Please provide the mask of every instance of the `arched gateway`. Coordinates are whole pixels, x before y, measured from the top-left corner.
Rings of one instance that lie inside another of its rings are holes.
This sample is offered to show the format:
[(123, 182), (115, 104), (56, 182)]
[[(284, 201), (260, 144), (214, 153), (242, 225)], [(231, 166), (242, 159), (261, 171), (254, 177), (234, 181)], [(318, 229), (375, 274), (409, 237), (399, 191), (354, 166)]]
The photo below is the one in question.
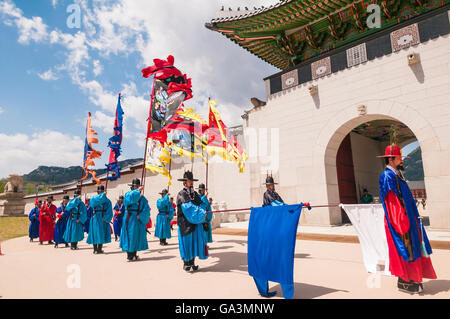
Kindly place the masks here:
[[(388, 120), (405, 124), (412, 132), (419, 143), (422, 153), (425, 182), (425, 187), (428, 188), (428, 184), (433, 182), (432, 174), (431, 163), (427, 163), (428, 154), (438, 154), (440, 150), (440, 145), (432, 125), (423, 119), (416, 121), (421, 115), (416, 111), (407, 105), (388, 100), (371, 100), (361, 102), (343, 109), (340, 116), (331, 119), (325, 124), (326, 129), (318, 136), (317, 143), (314, 153), (314, 163), (325, 166), (328, 203), (344, 203), (342, 199), (342, 185), (340, 191), (336, 159), (342, 141), (357, 127), (364, 123), (380, 120)], [(366, 166), (366, 171), (372, 171), (371, 193), (376, 194), (379, 192), (375, 188), (378, 184), (377, 176), (381, 173), (380, 169), (384, 166), (380, 159), (376, 159), (375, 156), (382, 153), (388, 142), (382, 141), (361, 150), (353, 150), (355, 157), (362, 157), (371, 162), (372, 168)], [(338, 225), (342, 221), (339, 207), (329, 208), (331, 219)], [(428, 193), (428, 203), (432, 206), (435, 199), (433, 192)], [(406, 137), (400, 145), (411, 142), (411, 137)], [(360, 190), (363, 185), (358, 185), (355, 193), (360, 197)], [(358, 113), (364, 105), (364, 114)], [(349, 120), (353, 112), (355, 116)], [(368, 140), (359, 143), (369, 143)]]
[[(268, 103), (262, 102), (244, 114), (244, 129), (254, 136), (256, 131), (273, 131), (279, 138), (278, 144), (269, 148), (277, 150), (279, 166), (271, 171), (279, 184), (276, 189), (287, 203), (309, 201), (313, 204), (338, 204), (341, 200), (337, 170), (337, 155), (342, 142), (349, 146), (348, 138), (362, 144), (365, 139), (350, 132), (365, 122), (383, 121), (399, 123), (408, 128), (421, 146), (427, 200), (426, 213), (430, 218), (431, 228), (450, 230), (450, 54), (450, 22), (450, 5), (448, 1), (411, 2), (406, 0), (392, 1), (333, 1), (321, 0), (307, 1), (294, 0), (279, 2), (267, 8), (257, 8), (247, 11), (219, 11), (216, 17), (205, 25), (208, 29), (218, 32), (270, 64), (282, 70), (264, 79)], [(340, 208), (317, 208), (301, 215), (301, 225), (339, 225), (342, 221)], [(264, 163), (249, 159), (251, 205), (260, 206), (263, 191)], [(380, 28), (374, 28), (366, 22), (370, 14), (367, 8), (374, 5), (380, 5)], [(384, 165), (375, 159), (376, 148), (358, 153), (358, 158), (363, 157), (381, 169)], [(376, 192), (376, 184), (367, 182), (370, 174), (366, 174), (364, 184), (370, 184), (371, 192)], [(349, 149), (342, 151), (343, 156), (351, 157)], [(339, 165), (354, 165), (342, 160)], [(372, 171), (371, 179), (378, 179)], [(381, 148), (378, 154), (385, 153)], [(355, 196), (354, 192), (346, 195)]]

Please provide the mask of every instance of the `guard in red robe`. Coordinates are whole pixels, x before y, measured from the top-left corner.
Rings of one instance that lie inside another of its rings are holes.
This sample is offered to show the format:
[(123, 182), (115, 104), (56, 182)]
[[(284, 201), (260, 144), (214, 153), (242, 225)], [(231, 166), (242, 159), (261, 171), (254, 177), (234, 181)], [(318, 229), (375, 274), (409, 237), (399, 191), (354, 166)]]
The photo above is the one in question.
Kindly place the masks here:
[(398, 290), (411, 293), (419, 293), (423, 291), (423, 286), (422, 282), (423, 278), (437, 279), (430, 257), (432, 250), (416, 206), (415, 201), (409, 188), (401, 172), (403, 169), (403, 161), (400, 147), (396, 145), (391, 145), (386, 148), (385, 155), (379, 157), (385, 157), (386, 168), (380, 176), (379, 185), (380, 195), (385, 213), (385, 227), (389, 253), (389, 269), (392, 275), (398, 277)]
[(48, 241), (48, 244), (54, 244), (53, 240), (54, 236), (55, 225), (56, 213), (57, 207), (52, 204), (53, 200), (53, 196), (48, 196), (47, 201), (40, 209), (39, 219), (40, 223), (39, 230), (39, 236), (40, 244), (43, 244), (44, 241)]

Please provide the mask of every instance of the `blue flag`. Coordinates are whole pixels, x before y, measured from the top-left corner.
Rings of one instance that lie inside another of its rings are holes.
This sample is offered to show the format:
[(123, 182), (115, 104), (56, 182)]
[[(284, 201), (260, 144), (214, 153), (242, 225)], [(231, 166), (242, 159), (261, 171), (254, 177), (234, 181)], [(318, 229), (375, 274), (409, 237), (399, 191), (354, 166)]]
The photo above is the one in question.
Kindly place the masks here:
[(303, 205), (303, 203), (295, 205), (267, 206), (255, 208), (251, 207), (251, 213), (248, 232), (248, 269), (249, 275), (253, 277), (259, 292), (263, 296), (268, 297), (272, 296), (277, 292), (268, 292), (268, 281), (278, 282), (282, 285), (283, 294), (286, 299), (291, 299), (294, 293), (293, 276), (293, 270), (297, 227)]
[(120, 170), (118, 166), (118, 158), (121, 154), (122, 132), (123, 112), (120, 101), (122, 96), (119, 94), (117, 107), (116, 108), (116, 113), (114, 127), (114, 131), (113, 135), (109, 140), (108, 145), (111, 149), (109, 159), (109, 163), (105, 165), (107, 166), (108, 179), (111, 181), (117, 180), (120, 176)]

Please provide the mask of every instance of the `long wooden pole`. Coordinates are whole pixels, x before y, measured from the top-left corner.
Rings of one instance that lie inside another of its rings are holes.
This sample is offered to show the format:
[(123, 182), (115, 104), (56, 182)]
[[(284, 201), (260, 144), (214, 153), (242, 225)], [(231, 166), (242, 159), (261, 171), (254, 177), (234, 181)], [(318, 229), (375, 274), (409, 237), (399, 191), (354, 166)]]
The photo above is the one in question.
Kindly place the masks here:
[[(169, 176), (172, 176), (170, 175), (171, 173), (172, 156), (172, 144), (171, 146), (170, 151), (170, 155), (169, 170)], [(170, 186), (170, 180), (169, 180), (167, 188), (168, 193), (169, 192)]]
[[(250, 208), (243, 208), (241, 209), (234, 209), (222, 210), (207, 212), (210, 213), (215, 213), (230, 212), (245, 211), (249, 211), (252, 209)], [(310, 206), (308, 207), (314, 208), (331, 207), (339, 207), (339, 204), (333, 204), (329, 205), (322, 205)], [(302, 206), (305, 208), (308, 206)]]

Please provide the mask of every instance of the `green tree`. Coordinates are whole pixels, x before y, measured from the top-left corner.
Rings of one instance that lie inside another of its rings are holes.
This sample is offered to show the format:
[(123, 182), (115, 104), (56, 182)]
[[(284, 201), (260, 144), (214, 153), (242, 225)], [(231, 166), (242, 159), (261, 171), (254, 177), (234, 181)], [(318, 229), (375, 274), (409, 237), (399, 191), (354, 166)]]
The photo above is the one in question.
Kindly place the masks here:
[(1, 181), (0, 179), (0, 193), (3, 193), (4, 192), (4, 188), (7, 182), (7, 181), (6, 179), (2, 179)]

